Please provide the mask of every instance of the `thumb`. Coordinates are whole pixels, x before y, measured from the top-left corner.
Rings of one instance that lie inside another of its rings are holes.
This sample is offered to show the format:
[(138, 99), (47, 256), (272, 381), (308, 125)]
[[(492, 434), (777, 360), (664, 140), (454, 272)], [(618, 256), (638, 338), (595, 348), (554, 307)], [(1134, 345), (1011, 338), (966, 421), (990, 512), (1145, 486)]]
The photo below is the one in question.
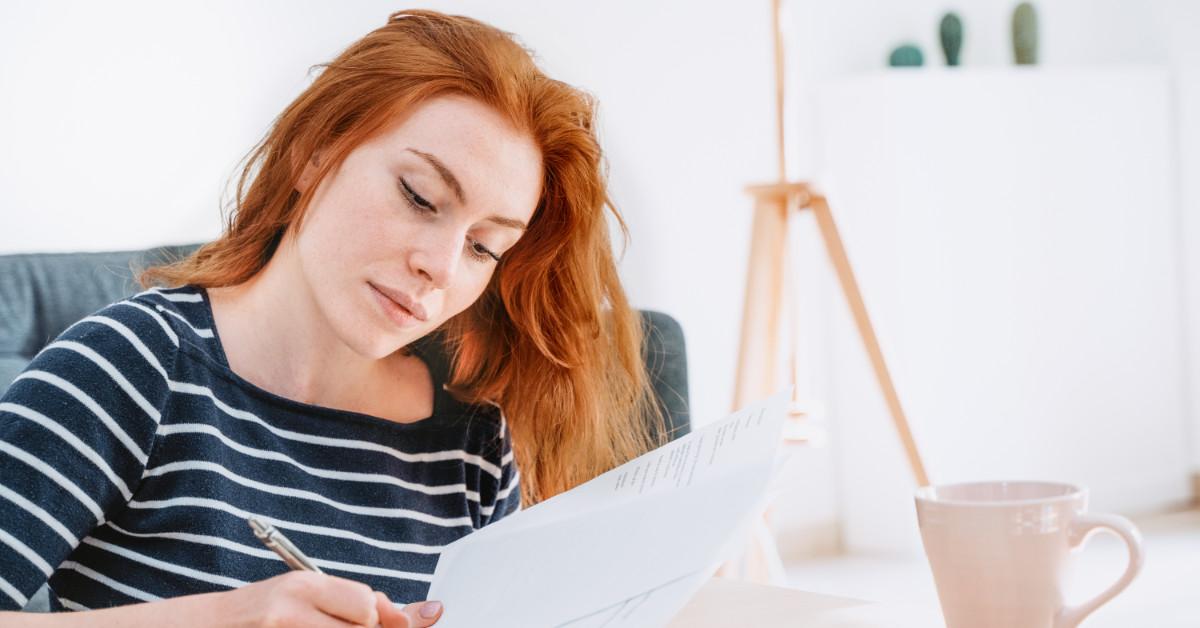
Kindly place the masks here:
[(442, 615), (443, 609), (441, 602), (419, 602), (400, 607), (389, 602), (383, 594), (378, 594), (382, 601), (378, 604), (381, 624), (387, 628), (422, 628), (434, 625)]

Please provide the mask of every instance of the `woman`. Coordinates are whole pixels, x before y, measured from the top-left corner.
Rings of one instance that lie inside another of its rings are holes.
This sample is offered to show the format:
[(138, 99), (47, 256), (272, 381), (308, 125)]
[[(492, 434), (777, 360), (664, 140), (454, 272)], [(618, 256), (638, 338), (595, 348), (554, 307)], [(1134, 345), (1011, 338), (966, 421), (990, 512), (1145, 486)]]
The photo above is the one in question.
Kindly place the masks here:
[[(0, 613), (0, 624), (242, 625), (426, 626), (441, 616), (438, 603), (422, 604), (440, 548), (471, 531), (580, 483), (654, 445), (644, 417), (657, 416), (640, 355), (640, 326), (619, 284), (604, 219), (608, 201), (589, 97), (542, 74), (512, 36), (470, 19), (425, 11), (403, 11), (345, 51), (285, 110), (242, 171), (235, 210), (222, 237), (180, 262), (143, 272), (145, 291), (79, 322), (41, 351), (0, 402), (0, 609), (18, 609), (47, 582), (56, 605), (79, 613), (34, 616)], [(258, 543), (245, 520), (262, 517), (284, 532), (328, 574), (286, 573), (282, 562)]]

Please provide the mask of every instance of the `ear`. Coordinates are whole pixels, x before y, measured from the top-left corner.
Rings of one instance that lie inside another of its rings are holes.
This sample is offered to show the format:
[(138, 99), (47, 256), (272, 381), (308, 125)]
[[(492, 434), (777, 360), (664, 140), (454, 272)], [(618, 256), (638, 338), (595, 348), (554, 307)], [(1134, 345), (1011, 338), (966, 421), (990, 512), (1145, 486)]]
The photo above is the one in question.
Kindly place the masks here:
[(323, 158), (323, 150), (317, 150), (304, 165), (296, 184), (296, 190), (302, 194), (312, 185), (316, 178), (318, 169)]

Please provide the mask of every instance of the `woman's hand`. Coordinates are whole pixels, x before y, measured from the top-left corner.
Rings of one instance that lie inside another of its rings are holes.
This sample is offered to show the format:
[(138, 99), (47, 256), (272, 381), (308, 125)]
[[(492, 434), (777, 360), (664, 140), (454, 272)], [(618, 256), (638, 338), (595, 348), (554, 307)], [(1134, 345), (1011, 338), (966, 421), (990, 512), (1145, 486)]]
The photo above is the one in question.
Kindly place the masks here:
[(433, 625), (440, 617), (442, 613), (442, 606), (440, 602), (427, 601), (409, 604), (401, 608), (391, 603), (383, 593), (375, 592), (380, 620), (380, 625), (384, 628), (421, 628)]
[(226, 610), (224, 624), (251, 627), (282, 627), (303, 626), (344, 628), (351, 626), (394, 628), (421, 628), (433, 625), (441, 615), (441, 604), (435, 602), (417, 603), (398, 608), (382, 593), (376, 592), (366, 585), (350, 580), (312, 572), (294, 571), (224, 593)]
[(243, 628), (307, 627), (422, 628), (433, 625), (442, 615), (442, 604), (435, 602), (413, 603), (398, 609), (386, 596), (359, 582), (313, 572), (295, 571), (228, 591), (182, 596), (159, 601), (121, 606), (98, 610), (61, 613), (34, 613), (0, 612), (0, 628), (91, 628), (95, 626), (170, 626), (174, 628), (220, 626)]

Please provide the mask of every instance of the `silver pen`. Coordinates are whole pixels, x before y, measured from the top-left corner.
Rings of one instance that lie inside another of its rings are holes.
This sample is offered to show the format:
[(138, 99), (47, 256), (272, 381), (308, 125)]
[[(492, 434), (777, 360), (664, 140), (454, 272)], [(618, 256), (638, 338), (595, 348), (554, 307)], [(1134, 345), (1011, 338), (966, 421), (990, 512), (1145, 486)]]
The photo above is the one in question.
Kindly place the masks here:
[(319, 568), (279, 531), (271, 525), (263, 522), (256, 518), (252, 517), (247, 520), (256, 537), (262, 541), (265, 545), (281, 557), (292, 569), (323, 573)]

